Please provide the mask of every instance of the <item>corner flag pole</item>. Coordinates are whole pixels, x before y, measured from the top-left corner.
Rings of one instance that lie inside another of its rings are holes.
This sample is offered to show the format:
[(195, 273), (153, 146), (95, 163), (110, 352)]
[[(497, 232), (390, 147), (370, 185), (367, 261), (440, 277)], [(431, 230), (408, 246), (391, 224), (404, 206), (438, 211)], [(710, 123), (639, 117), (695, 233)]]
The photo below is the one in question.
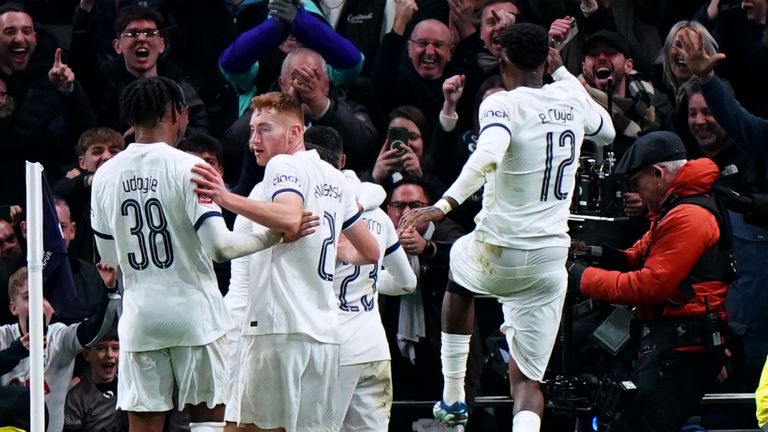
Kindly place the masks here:
[(43, 302), (43, 234), (42, 195), (42, 165), (38, 163), (31, 163), (27, 161), (26, 164), (27, 244), (29, 303), (30, 367), (30, 394), (31, 432), (45, 432), (45, 427), (44, 389)]

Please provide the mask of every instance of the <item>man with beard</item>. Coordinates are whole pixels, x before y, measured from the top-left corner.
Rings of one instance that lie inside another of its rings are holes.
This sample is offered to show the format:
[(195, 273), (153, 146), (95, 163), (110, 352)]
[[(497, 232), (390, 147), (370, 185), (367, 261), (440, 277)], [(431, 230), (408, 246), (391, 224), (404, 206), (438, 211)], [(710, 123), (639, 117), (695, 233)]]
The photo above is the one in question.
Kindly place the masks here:
[(133, 5), (120, 9), (114, 24), (115, 38), (111, 44), (119, 57), (100, 65), (95, 54), (97, 50), (96, 26), (99, 18), (99, 10), (94, 4), (95, 0), (81, 2), (75, 12), (71, 48), (72, 66), (81, 78), (95, 110), (98, 114), (98, 124), (125, 133), (129, 131), (129, 126), (119, 120), (119, 99), (122, 92), (129, 84), (137, 79), (164, 76), (177, 82), (181, 87), (189, 109), (189, 119), (188, 132), (193, 133), (208, 133), (208, 115), (203, 101), (196, 90), (183, 77), (180, 71), (173, 65), (160, 59), (166, 48), (166, 41), (161, 31), (164, 23), (162, 15), (153, 9), (138, 5)]
[[(671, 130), (671, 107), (665, 96), (654, 89), (649, 79), (633, 69), (634, 62), (630, 55), (629, 47), (625, 39), (617, 33), (609, 30), (600, 30), (589, 37), (583, 47), (584, 59), (582, 63), (582, 73), (579, 77), (592, 98), (604, 108), (609, 109), (617, 135), (614, 146), (616, 160), (620, 159), (624, 152), (640, 134), (659, 129)], [(557, 34), (554, 39), (564, 39), (566, 34)]]
[(13, 106), (6, 109), (0, 131), (6, 156), (0, 164), (0, 183), (4, 185), (0, 194), (0, 203), (18, 204), (24, 201), (24, 160), (43, 162), (50, 181), (59, 175), (60, 165), (73, 159), (71, 144), (81, 132), (93, 124), (94, 118), (86, 97), (70, 68), (62, 61), (61, 53), (53, 36), (43, 31), (37, 32), (32, 18), (19, 4), (9, 3), (0, 7), (0, 76), (7, 86), (6, 98), (13, 100)]

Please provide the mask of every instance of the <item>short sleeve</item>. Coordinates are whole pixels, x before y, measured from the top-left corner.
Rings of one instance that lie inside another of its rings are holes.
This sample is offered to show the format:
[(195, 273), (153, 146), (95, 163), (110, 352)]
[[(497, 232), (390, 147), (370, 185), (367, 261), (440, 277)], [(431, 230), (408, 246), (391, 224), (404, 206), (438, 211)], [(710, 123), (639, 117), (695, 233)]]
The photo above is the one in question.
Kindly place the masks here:
[(109, 219), (105, 213), (105, 207), (102, 203), (108, 202), (107, 195), (104, 190), (102, 177), (97, 174), (94, 178), (92, 189), (92, 200), (90, 208), (91, 216), (91, 226), (95, 236), (112, 241), (113, 235), (112, 229), (109, 225)]
[(386, 247), (384, 255), (386, 256), (396, 251), (400, 246), (399, 239), (397, 235), (396, 229), (393, 223), (388, 217), (382, 219), (385, 231), (385, 243)]
[(265, 194), (268, 200), (273, 201), (281, 194), (286, 193), (297, 193), (304, 201), (310, 181), (306, 178), (305, 171), (300, 168), (299, 161), (296, 157), (289, 155), (277, 155), (268, 162), (265, 171), (263, 182), (265, 186)]
[(355, 192), (355, 185), (346, 178), (342, 176), (342, 180), (344, 183), (343, 207), (344, 211), (344, 221), (341, 229), (344, 230), (350, 227), (358, 220), (361, 215), (361, 213), (358, 207)]
[(508, 96), (508, 92), (497, 92), (484, 100), (481, 104), (479, 111), (479, 124), (481, 133), (487, 129), (496, 127), (504, 129), (511, 135), (512, 127), (512, 113), (509, 104), (512, 100)]
[(197, 163), (206, 163), (201, 159), (191, 155), (184, 155), (190, 157), (181, 164), (181, 173), (183, 193), (185, 204), (185, 210), (190, 221), (194, 226), (195, 230), (199, 229), (205, 220), (211, 217), (222, 217), (221, 209), (218, 205), (214, 203), (210, 197), (196, 193), (195, 190), (195, 185), (191, 180), (194, 175), (191, 168)]

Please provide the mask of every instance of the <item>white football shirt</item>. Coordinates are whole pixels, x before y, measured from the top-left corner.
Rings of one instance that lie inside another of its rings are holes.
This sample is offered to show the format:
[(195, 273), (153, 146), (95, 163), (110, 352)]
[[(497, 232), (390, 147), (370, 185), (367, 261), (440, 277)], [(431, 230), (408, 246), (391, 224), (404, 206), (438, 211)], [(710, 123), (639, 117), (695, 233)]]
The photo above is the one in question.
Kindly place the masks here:
[(352, 189), (340, 171), (320, 159), (316, 151), (301, 151), (291, 155), (279, 155), (272, 158), (267, 164), (263, 182), (263, 199), (273, 201), (280, 195), (286, 193), (298, 194), (304, 200), (303, 209), (321, 218), (315, 233), (293, 242), (277, 244), (271, 248), (271, 261), (267, 268), (251, 269), (252, 279), (254, 272), (268, 272), (268, 281), (263, 284), (251, 284), (246, 324), (242, 334), (253, 335), (303, 333), (322, 343), (338, 343), (338, 329), (337, 306), (333, 288), (337, 242), (342, 231), (358, 221), (360, 216)]
[(483, 241), (500, 246), (527, 250), (546, 247), (569, 246), (567, 222), (582, 141), (586, 136), (600, 145), (610, 143), (615, 134), (609, 115), (594, 102), (577, 79), (562, 67), (553, 75), (558, 81), (539, 88), (521, 87), (493, 94), (482, 102), (479, 112), (480, 134), (476, 151), (470, 157), (458, 178), (445, 194), (461, 203), (486, 181), (482, 209), (476, 217), (476, 233)]
[(124, 283), (123, 310), (118, 329), (122, 349), (128, 351), (145, 351), (177, 346), (197, 346), (209, 343), (224, 335), (228, 324), (228, 318), (222, 297), (218, 289), (212, 263), (196, 232), (206, 218), (221, 217), (220, 208), (205, 197), (198, 196), (194, 191), (192, 167), (197, 163), (205, 163), (198, 157), (178, 150), (164, 143), (133, 144), (104, 164), (95, 174), (92, 193), (92, 224), (95, 235), (107, 239), (114, 239)]
[(357, 266), (337, 261), (336, 273), (333, 285), (339, 304), (340, 366), (391, 359), (385, 332), (379, 315), (377, 281), (380, 270), (385, 266), (391, 275), (400, 281), (411, 280), (415, 286), (416, 279), (405, 253), (399, 242), (396, 230), (388, 215), (377, 208), (363, 213), (361, 217), (370, 232), (375, 238), (379, 246), (380, 254), (379, 262), (375, 264)]

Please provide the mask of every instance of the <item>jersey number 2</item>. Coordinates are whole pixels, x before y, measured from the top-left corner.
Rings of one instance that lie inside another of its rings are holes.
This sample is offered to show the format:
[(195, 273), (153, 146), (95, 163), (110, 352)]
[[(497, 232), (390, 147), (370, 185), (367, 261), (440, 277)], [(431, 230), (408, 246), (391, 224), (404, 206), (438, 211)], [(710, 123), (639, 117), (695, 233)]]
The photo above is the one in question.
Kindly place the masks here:
[[(561, 161), (558, 166), (555, 174), (554, 185), (552, 185), (553, 193), (556, 200), (564, 200), (568, 198), (568, 192), (562, 191), (562, 183), (566, 168), (575, 161), (576, 139), (574, 132), (570, 130), (565, 130), (560, 135), (558, 141), (559, 148), (570, 147), (570, 153), (569, 157)], [(554, 132), (548, 132), (546, 136), (547, 146), (546, 162), (541, 191), (540, 201), (544, 202), (548, 200), (554, 161), (555, 145)]]
[[(173, 263), (174, 258), (170, 234), (163, 208), (159, 200), (155, 198), (151, 198), (144, 203), (143, 211), (140, 203), (133, 199), (125, 200), (121, 206), (121, 214), (127, 217), (131, 212), (135, 223), (131, 230), (131, 234), (136, 237), (139, 247), (138, 253), (134, 252), (128, 253), (128, 263), (134, 270), (143, 270), (147, 268), (150, 260), (157, 268), (164, 269), (170, 267)], [(149, 230), (148, 239), (144, 232), (145, 219)], [(162, 246), (162, 253), (159, 251)]]

